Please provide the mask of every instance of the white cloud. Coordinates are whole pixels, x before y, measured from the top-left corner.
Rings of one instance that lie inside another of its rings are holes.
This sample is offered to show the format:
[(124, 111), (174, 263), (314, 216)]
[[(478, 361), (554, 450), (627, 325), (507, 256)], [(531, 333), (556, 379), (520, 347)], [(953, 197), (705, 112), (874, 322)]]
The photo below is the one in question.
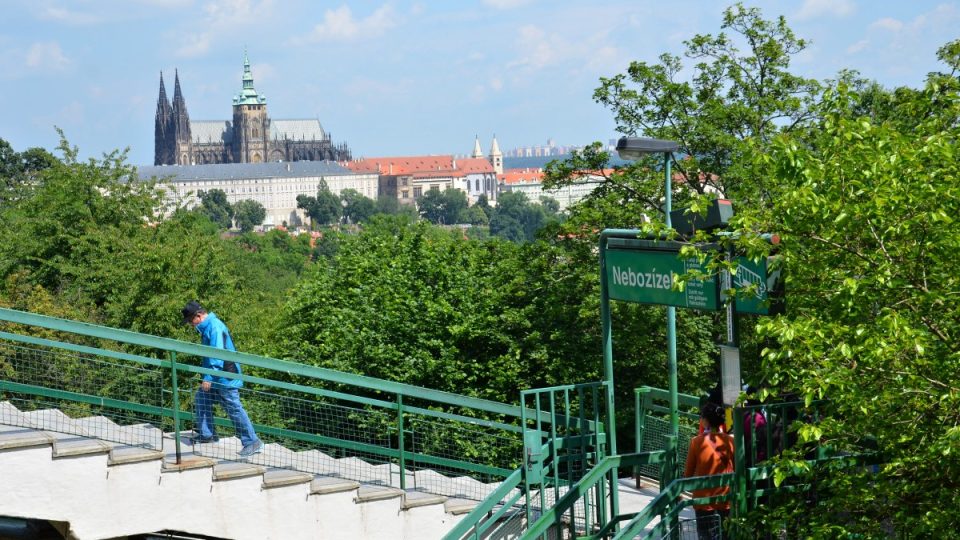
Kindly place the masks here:
[(870, 44), (869, 40), (864, 39), (857, 42), (849, 46), (846, 50), (846, 54), (855, 54), (860, 52), (866, 49)]
[(316, 25), (308, 38), (309, 41), (344, 41), (380, 35), (397, 25), (397, 18), (391, 6), (383, 5), (366, 18), (356, 20), (349, 6), (344, 5), (336, 9), (326, 11), (322, 22)]
[(796, 20), (808, 20), (823, 16), (829, 16), (841, 18), (850, 15), (856, 11), (854, 3), (850, 0), (805, 0), (803, 4), (795, 16)]
[(65, 68), (70, 62), (63, 53), (59, 43), (55, 42), (39, 42), (32, 44), (26, 54), (25, 63), (28, 68), (35, 69), (59, 70)]
[(530, 0), (483, 0), (482, 2), (485, 6), (504, 10), (517, 8), (530, 3)]
[(179, 57), (195, 57), (203, 55), (210, 49), (211, 41), (211, 35), (205, 32), (204, 33), (187, 36), (181, 39), (186, 42), (176, 50), (175, 55)]
[(96, 15), (55, 7), (47, 7), (40, 13), (40, 18), (46, 20), (51, 20), (71, 25), (84, 25), (97, 24), (103, 20)]
[(898, 32), (903, 29), (904, 23), (896, 19), (887, 17), (878, 20), (871, 24), (871, 29), (876, 29), (885, 30), (893, 32)]
[(508, 67), (528, 67), (534, 69), (541, 69), (555, 63), (561, 58), (560, 49), (565, 48), (561, 39), (556, 36), (549, 36), (539, 27), (532, 25), (526, 25), (520, 28), (516, 43), (522, 55), (518, 59), (508, 63)]

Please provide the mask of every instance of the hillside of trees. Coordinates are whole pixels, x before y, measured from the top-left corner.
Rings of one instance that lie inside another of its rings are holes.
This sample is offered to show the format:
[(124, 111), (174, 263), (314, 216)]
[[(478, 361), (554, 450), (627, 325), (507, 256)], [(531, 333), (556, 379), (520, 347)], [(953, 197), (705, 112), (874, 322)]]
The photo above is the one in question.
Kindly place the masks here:
[[(692, 37), (682, 57), (664, 53), (656, 63), (633, 62), (627, 72), (602, 79), (593, 99), (609, 109), (622, 133), (676, 140), (674, 207), (703, 210), (718, 189), (735, 202), (735, 249), (757, 258), (771, 251), (758, 235), (776, 231), (787, 278), (787, 313), (773, 317), (741, 317), (742, 372), (761, 400), (783, 395), (832, 400), (836, 413), (824, 423), (797, 433), (800, 443), (853, 451), (869, 442), (885, 457), (878, 470), (808, 471), (819, 496), (752, 516), (740, 526), (756, 535), (786, 527), (804, 537), (944, 537), (960, 525), (954, 503), (960, 484), (960, 233), (953, 223), (959, 215), (960, 41), (947, 43), (937, 53), (943, 67), (918, 88), (885, 88), (850, 69), (822, 82), (791, 74), (790, 62), (809, 45), (780, 18), (767, 20), (758, 9), (729, 7), (719, 33)], [(166, 209), (153, 184), (128, 181), (134, 173), (121, 151), (82, 162), (65, 138), (57, 150), (16, 150), (0, 139), (0, 306), (193, 341), (193, 331), (179, 324), (179, 308), (197, 297), (228, 323), (241, 350), (513, 403), (523, 389), (602, 378), (597, 237), (604, 228), (664, 231), (662, 165), (656, 156), (617, 168), (592, 195), (560, 217), (548, 202), (532, 202), (512, 193), (468, 208), (455, 192), (427, 192), (416, 212), (347, 192), (339, 198), (323, 190), (298, 202), (324, 233), (317, 242), (283, 232), (222, 234), (239, 210), (244, 224), (256, 221), (257, 208), (227, 208), (214, 192), (197, 209)], [(665, 317), (661, 307), (613, 302), (616, 402), (626, 410), (636, 385), (666, 386)], [(722, 314), (677, 310), (680, 391), (701, 395), (718, 380), (717, 349), (724, 330)], [(603, 171), (611, 158), (599, 143), (547, 168), (547, 185), (572, 183), (580, 171)], [(778, 459), (784, 470), (803, 472), (802, 449)], [(623, 448), (633, 448), (628, 414), (619, 418)]]

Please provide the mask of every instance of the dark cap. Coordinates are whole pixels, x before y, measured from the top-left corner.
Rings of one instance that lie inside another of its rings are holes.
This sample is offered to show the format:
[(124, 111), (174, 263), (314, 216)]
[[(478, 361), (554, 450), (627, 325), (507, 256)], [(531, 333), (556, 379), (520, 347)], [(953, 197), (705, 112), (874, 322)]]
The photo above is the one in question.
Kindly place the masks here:
[(204, 311), (204, 309), (198, 301), (192, 300), (187, 303), (181, 311), (183, 318), (183, 324), (190, 324), (197, 313)]

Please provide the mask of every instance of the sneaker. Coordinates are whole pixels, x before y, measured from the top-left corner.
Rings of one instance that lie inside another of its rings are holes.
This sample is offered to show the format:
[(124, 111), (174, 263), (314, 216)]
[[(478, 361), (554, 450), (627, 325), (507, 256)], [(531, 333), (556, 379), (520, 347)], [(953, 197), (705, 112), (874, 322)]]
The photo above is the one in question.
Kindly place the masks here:
[(218, 442), (219, 438), (216, 434), (209, 437), (203, 437), (198, 434), (194, 434), (189, 437), (189, 444), (193, 445), (199, 443), (203, 444), (208, 443)]
[(243, 447), (237, 454), (242, 457), (246, 457), (263, 452), (263, 443), (259, 440)]

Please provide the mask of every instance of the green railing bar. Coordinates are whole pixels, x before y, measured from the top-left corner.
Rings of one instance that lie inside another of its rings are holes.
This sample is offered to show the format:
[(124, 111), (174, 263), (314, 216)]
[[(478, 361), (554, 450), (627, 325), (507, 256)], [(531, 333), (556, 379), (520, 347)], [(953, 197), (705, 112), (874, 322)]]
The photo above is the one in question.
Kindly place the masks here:
[[(669, 401), (669, 392), (665, 390), (653, 387), (645, 386), (634, 389), (636, 393), (644, 393), (648, 394), (654, 399), (665, 401)], [(680, 405), (699, 408), (700, 404), (700, 398), (692, 395), (680, 393), (678, 396), (678, 401)]]
[(153, 415), (166, 418), (168, 409), (161, 406), (154, 406), (137, 403), (62, 390), (52, 389), (26, 384), (0, 380), (0, 390), (22, 393), (46, 397), (54, 399), (60, 399), (79, 402), (111, 408), (127, 410), (140, 413)]
[[(733, 482), (733, 472), (716, 475), (682, 478), (674, 480), (653, 499), (642, 511), (638, 513), (612, 537), (613, 539), (628, 538), (633, 538), (640, 534), (647, 525), (657, 516), (661, 516), (661, 522), (666, 526), (667, 516), (662, 515), (667, 509), (680, 496), (682, 492), (695, 489), (713, 488), (725, 486), (730, 486)], [(729, 494), (715, 497), (718, 500), (729, 500), (733, 496)], [(686, 501), (682, 504), (686, 507)]]
[(486, 521), (478, 526), (473, 537), (479, 540), (485, 538), (484, 533), (498, 523), (498, 522), (502, 516), (513, 509), (515, 511), (514, 506), (523, 495), (519, 491), (508, 499), (497, 511), (492, 513)]
[(397, 395), (396, 399), (398, 442), (398, 465), (400, 477), (400, 489), (406, 491), (406, 474), (405, 451), (405, 439), (404, 418), (403, 395)]
[(282, 372), (287, 374), (326, 380), (332, 382), (448, 404), (463, 406), (514, 417), (519, 417), (519, 407), (483, 399), (464, 396), (366, 376), (341, 372), (330, 369), (304, 365), (289, 361), (263, 357), (247, 353), (234, 352), (207, 346), (96, 325), (18, 311), (0, 307), (0, 320), (133, 344), (202, 357), (215, 358)]
[(544, 534), (553, 526), (561, 522), (561, 516), (580, 499), (583, 495), (591, 490), (595, 484), (603, 480), (607, 472), (620, 466), (622, 460), (621, 456), (608, 456), (589, 471), (558, 500), (553, 507), (544, 510), (543, 514), (522, 534), (521, 539), (531, 539)]
[(35, 345), (68, 350), (75, 352), (108, 357), (116, 359), (132, 361), (146, 364), (157, 367), (162, 367), (166, 365), (165, 361), (159, 359), (104, 349), (56, 341), (13, 333), (0, 332), (0, 339), (5, 339), (10, 341), (21, 342)]
[[(471, 511), (452, 529), (443, 537), (443, 540), (460, 540), (465, 537), (466, 533), (478, 525), (481, 520), (498, 505), (510, 492), (518, 487), (521, 482), (523, 474), (523, 466), (512, 472), (496, 489)], [(501, 512), (505, 509), (510, 507), (510, 505), (504, 505)]]
[(181, 435), (179, 389), (177, 371), (176, 352), (172, 351), (168, 352), (171, 371), (171, 381), (172, 403), (171, 411), (174, 424), (174, 436), (176, 460), (176, 464), (180, 465), (182, 461), (181, 444)]

